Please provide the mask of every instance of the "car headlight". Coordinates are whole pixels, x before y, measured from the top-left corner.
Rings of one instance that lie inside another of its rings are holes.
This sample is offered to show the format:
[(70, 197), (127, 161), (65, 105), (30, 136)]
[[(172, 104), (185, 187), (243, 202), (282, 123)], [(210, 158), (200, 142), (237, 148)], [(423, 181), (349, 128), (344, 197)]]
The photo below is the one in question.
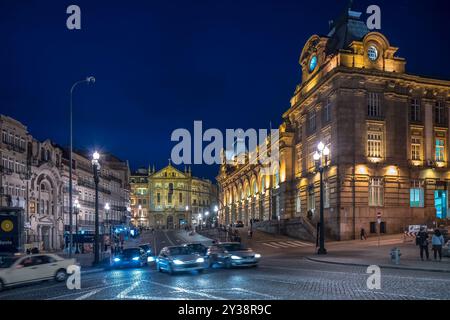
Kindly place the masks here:
[(150, 254), (151, 254), (151, 250), (147, 250), (147, 253)]
[(151, 262), (155, 261), (154, 257), (151, 256), (147, 258), (148, 263), (149, 262)]
[(133, 257), (132, 260), (134, 261), (138, 261), (139, 259), (139, 257)]
[(202, 257), (199, 258), (195, 261), (198, 263), (204, 263), (205, 259), (204, 261), (204, 258), (200, 258)]
[(121, 259), (116, 257), (115, 259), (114, 257), (114, 262), (118, 262), (122, 260)]
[(184, 263), (183, 261), (176, 259), (172, 261), (174, 262), (173, 263), (177, 265), (180, 265)]
[(255, 258), (261, 258), (261, 254), (255, 254)]
[(243, 259), (241, 257), (234, 255), (233, 256), (232, 254), (231, 259), (236, 260)]

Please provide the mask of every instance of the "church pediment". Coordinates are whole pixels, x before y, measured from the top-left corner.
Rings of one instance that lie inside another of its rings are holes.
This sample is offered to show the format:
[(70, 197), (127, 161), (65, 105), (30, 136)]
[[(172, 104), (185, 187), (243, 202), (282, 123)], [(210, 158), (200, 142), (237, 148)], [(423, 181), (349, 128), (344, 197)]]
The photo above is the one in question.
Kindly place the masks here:
[(187, 176), (186, 174), (172, 166), (173, 165), (170, 165), (153, 174), (153, 177), (158, 178), (186, 178)]

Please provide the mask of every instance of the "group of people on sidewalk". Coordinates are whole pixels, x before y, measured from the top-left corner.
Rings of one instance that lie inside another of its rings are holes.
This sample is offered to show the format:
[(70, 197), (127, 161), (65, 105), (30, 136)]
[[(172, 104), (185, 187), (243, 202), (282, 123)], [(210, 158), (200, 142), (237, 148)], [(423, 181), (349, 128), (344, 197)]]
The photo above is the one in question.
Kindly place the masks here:
[[(429, 236), (427, 231), (422, 227), (416, 237), (416, 245), (418, 245), (420, 249), (420, 256), (422, 261), (424, 261), (424, 253), (427, 260), (430, 260), (429, 255)], [(431, 239), (432, 249), (434, 253), (434, 260), (436, 261), (439, 255), (439, 261), (443, 260), (442, 259), (442, 248), (445, 244), (444, 238), (440, 230), (436, 229)]]

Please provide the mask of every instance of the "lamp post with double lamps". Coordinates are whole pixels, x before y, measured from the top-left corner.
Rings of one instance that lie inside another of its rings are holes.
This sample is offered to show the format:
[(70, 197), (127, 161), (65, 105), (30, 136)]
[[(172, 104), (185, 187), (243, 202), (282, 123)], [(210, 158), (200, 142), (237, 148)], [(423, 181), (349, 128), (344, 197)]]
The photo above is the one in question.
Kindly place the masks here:
[(99, 175), (100, 165), (99, 161), (100, 157), (100, 155), (97, 151), (93, 153), (92, 162), (94, 175), (95, 191), (95, 223), (94, 246), (94, 265), (98, 265), (100, 256), (99, 253), (99, 212), (98, 193)]
[(323, 142), (320, 142), (317, 147), (317, 151), (315, 153), (313, 157), (315, 162), (316, 172), (319, 172), (320, 176), (320, 216), (319, 239), (319, 248), (317, 254), (322, 255), (327, 254), (327, 250), (325, 248), (324, 218), (323, 183), (323, 173), (328, 167), (328, 159), (330, 152), (329, 148), (325, 146)]

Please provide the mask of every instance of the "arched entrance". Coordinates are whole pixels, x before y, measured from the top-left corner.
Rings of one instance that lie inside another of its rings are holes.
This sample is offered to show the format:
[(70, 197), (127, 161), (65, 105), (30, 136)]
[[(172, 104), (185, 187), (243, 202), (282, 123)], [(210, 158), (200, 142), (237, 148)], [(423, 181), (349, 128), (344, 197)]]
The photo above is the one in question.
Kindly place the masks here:
[(170, 214), (167, 218), (167, 229), (173, 229), (174, 226), (173, 221), (173, 216), (171, 215)]

